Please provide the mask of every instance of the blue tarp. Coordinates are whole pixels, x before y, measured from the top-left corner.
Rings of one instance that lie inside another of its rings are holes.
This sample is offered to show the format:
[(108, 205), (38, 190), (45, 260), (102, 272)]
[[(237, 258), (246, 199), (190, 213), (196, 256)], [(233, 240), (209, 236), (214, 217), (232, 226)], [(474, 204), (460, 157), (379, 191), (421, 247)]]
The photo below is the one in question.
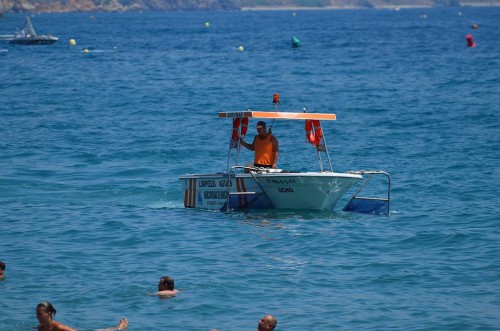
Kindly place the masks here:
[(383, 200), (358, 198), (352, 198), (346, 205), (343, 209), (343, 211), (348, 211), (367, 214), (387, 214), (388, 208), (388, 201)]

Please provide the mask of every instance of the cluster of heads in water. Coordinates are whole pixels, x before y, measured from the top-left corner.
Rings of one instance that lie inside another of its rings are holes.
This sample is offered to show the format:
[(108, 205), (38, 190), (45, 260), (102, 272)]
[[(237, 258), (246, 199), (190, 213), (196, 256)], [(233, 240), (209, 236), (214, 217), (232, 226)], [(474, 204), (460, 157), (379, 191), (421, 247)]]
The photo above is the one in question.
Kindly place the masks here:
[[(57, 330), (61, 329), (68, 330), (72, 329), (60, 323), (52, 320), (56, 314), (56, 310), (50, 302), (46, 301), (38, 304), (36, 308), (36, 315), (39, 322), (38, 330)], [(154, 293), (160, 296), (167, 294), (171, 294), (173, 297), (179, 291), (174, 288), (175, 283), (173, 278), (169, 276), (162, 276), (158, 284), (158, 292)], [(264, 315), (258, 323), (257, 331), (273, 331), (277, 324), (277, 321), (275, 317), (271, 315)], [(104, 330), (126, 330), (128, 326), (128, 322), (127, 318), (123, 318), (116, 327), (109, 328)], [(6, 267), (4, 262), (0, 261), (0, 278), (4, 278), (4, 271)], [(219, 331), (216, 329), (212, 329), (209, 331)]]

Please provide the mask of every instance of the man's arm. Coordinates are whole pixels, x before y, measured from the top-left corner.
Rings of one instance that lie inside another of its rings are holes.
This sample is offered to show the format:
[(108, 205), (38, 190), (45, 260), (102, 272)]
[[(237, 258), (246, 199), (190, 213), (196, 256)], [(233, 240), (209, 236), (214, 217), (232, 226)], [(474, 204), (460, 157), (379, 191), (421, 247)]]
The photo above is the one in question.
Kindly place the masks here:
[(241, 138), (240, 138), (240, 142), (243, 146), (252, 151), (256, 150), (255, 149), (255, 143), (254, 145), (255, 137), (254, 140), (251, 145), (247, 143)]

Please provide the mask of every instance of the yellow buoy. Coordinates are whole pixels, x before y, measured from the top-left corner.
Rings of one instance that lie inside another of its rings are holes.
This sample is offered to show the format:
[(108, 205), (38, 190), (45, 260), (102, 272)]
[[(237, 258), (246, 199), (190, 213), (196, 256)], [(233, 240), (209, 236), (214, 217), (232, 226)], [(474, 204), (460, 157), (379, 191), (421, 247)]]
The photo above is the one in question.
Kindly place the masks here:
[(75, 39), (70, 39), (69, 41), (69, 45), (74, 46), (76, 45), (76, 43)]
[(84, 53), (88, 53), (89, 51), (86, 47), (83, 51)]
[(243, 46), (239, 46), (238, 49), (238, 51), (243, 52), (244, 51), (244, 47)]
[(209, 27), (210, 25), (210, 23), (209, 22), (205, 22), (205, 27)]

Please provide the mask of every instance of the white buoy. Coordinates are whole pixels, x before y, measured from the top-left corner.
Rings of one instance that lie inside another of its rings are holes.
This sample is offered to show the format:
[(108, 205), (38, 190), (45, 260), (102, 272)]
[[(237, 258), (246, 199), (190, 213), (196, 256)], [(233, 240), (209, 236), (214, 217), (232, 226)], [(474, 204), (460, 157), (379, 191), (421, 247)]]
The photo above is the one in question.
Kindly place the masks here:
[(70, 47), (71, 46), (75, 46), (76, 44), (76, 43), (75, 39), (70, 39), (69, 42)]
[(243, 52), (244, 51), (244, 47), (243, 46), (239, 46), (238, 49), (238, 51)]
[(205, 27), (207, 27), (207, 29), (210, 25), (210, 23), (209, 22), (205, 22)]
[(89, 51), (86, 47), (83, 51), (84, 53), (88, 53)]

